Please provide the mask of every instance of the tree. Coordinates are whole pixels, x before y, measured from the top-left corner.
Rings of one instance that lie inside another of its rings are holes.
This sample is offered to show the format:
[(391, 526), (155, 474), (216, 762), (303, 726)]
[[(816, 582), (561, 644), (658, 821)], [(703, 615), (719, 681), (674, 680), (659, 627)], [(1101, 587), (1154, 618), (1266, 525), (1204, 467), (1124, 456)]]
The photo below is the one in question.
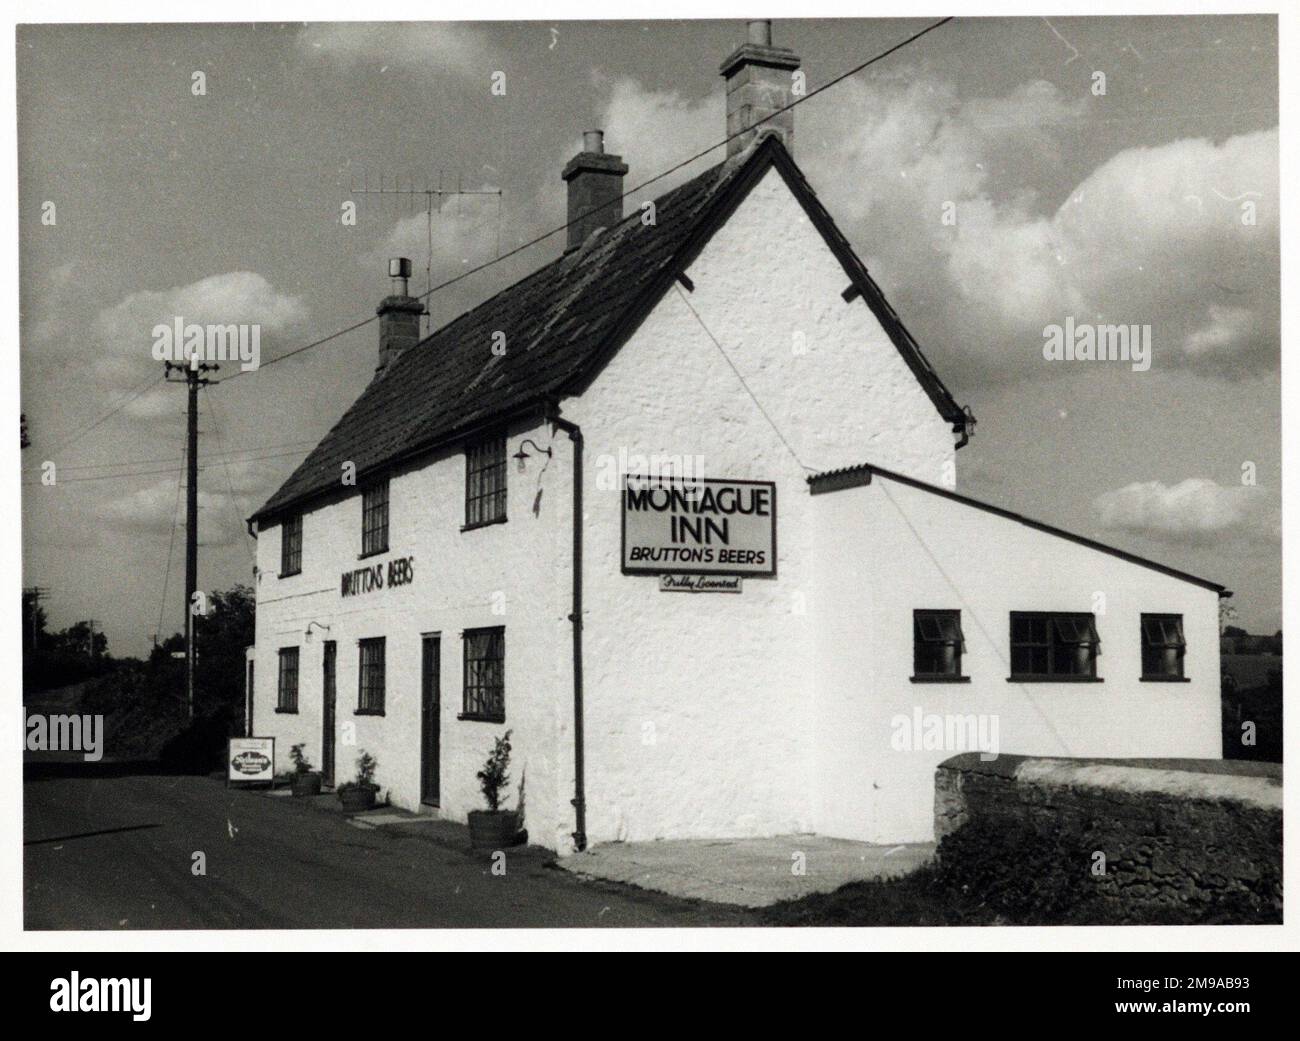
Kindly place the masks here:
[(195, 618), (195, 637), (199, 666), (196, 670), (196, 712), (228, 718), (232, 722), (243, 718), (245, 690), (244, 686), (245, 650), (254, 640), (255, 598), (251, 587), (237, 583), (232, 589), (210, 594), (208, 614)]
[(194, 718), (189, 718), (185, 694), (184, 636), (178, 632), (158, 641), (147, 661), (119, 671), (92, 690), (94, 709), (107, 715), (109, 754), (131, 758), (156, 759), (169, 769), (205, 771), (218, 764), (227, 737), (243, 733), (245, 648), (252, 643), (254, 630), (254, 596), (250, 587), (237, 585), (231, 589), (208, 594), (209, 613), (195, 618), (196, 680)]
[(1235, 606), (1230, 603), (1228, 599), (1224, 598), (1220, 598), (1218, 602), (1219, 612), (1219, 625), (1221, 635), (1230, 635), (1227, 631), (1229, 624), (1237, 618), (1237, 611)]
[(39, 606), (39, 600), (35, 594), (24, 591), (22, 598), (23, 633), (25, 641), (30, 638), (33, 650), (41, 641), (41, 635), (45, 633), (47, 625), (47, 616), (45, 610)]

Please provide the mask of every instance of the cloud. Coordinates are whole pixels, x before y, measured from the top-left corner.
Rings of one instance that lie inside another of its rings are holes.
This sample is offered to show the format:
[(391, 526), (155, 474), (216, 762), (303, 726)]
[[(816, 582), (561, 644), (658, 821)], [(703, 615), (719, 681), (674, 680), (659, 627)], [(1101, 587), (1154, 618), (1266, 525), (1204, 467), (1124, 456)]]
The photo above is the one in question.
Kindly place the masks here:
[(1121, 150), (1077, 180), (1062, 166), (1074, 137), (1105, 126), (1089, 109), (1093, 99), (1067, 99), (1051, 83), (1029, 81), (998, 97), (962, 97), (951, 82), (911, 71), (846, 83), (836, 104), (799, 108), (795, 147), (833, 213), (860, 247), (906, 321), (924, 332), (923, 340), (967, 378), (1000, 380), (1060, 369), (1042, 366), (1042, 329), (1073, 315), (1076, 323), (1152, 325), (1153, 368), (1185, 368), (1210, 376), (1235, 378), (1274, 369), (1279, 357), (1278, 130), (1240, 134), (1217, 143), (1199, 137)]
[(33, 344), (57, 346), (65, 343), (77, 325), (71, 305), (77, 298), (76, 262), (70, 260), (42, 273), (36, 278), (31, 307), (34, 312), (30, 320), (30, 338)]
[[(260, 324), (260, 348), (264, 358), (273, 350), (276, 336), (305, 324), (309, 313), (300, 297), (277, 292), (263, 276), (254, 272), (240, 271), (206, 277), (196, 282), (160, 291), (148, 290), (132, 293), (118, 303), (100, 311), (91, 328), (91, 343), (84, 345), (94, 358), (96, 377), (123, 390), (137, 384), (150, 366), (159, 366), (152, 356), (153, 328), (159, 324), (171, 325), (178, 316), (187, 323)], [(133, 403), (128, 411), (142, 419), (159, 407), (145, 400), (155, 395), (147, 395)]]
[[(485, 262), (495, 257), (499, 222), (498, 199), (492, 196), (451, 197), (433, 215), (431, 229), (425, 211), (396, 220), (381, 245), (358, 260), (370, 272), (386, 271), (388, 258), (406, 257), (412, 260), (413, 276), (412, 289), (422, 289), (424, 267), (432, 244), (434, 281), (439, 281), (465, 268)], [(484, 185), (470, 190), (484, 191), (495, 187)]]
[[(269, 493), (273, 479), (255, 469), (256, 464), (234, 461), (229, 462), (229, 481), (221, 461), (206, 461), (200, 455), (199, 539), (202, 546), (231, 546), (246, 536), (242, 519), (251, 512), (250, 506)], [(177, 521), (178, 488), (176, 478), (169, 476), (145, 487), (96, 503), (95, 510), (98, 522), (118, 531), (137, 537), (169, 537), (175, 522), (183, 526), (183, 501)]]
[(482, 75), (485, 81), (500, 66), (486, 37), (481, 31), (468, 24), (423, 22), (417, 23), (354, 23), (338, 22), (309, 24), (300, 29), (296, 42), (300, 51), (308, 57), (333, 59), (346, 66), (373, 65), (384, 71), (390, 66), (419, 68), (432, 73), (442, 72), (462, 76)]
[(1190, 478), (1170, 487), (1158, 481), (1136, 482), (1098, 496), (1093, 503), (1102, 527), (1169, 543), (1202, 546), (1219, 544), (1226, 538), (1237, 537), (1258, 541), (1280, 539), (1280, 516), (1263, 488), (1243, 486), (1222, 486), (1207, 478)]
[[(635, 79), (619, 78), (609, 86), (607, 99), (599, 117), (599, 126), (604, 130), (606, 151), (623, 155), (630, 168), (624, 185), (630, 189), (719, 141), (724, 136), (725, 122), (724, 98), (718, 90), (701, 99), (690, 99), (674, 91), (647, 90)], [(717, 162), (725, 154), (719, 149), (694, 164), (650, 186), (644, 193), (644, 198), (655, 198), (700, 172), (708, 162)], [(561, 165), (581, 149), (581, 138), (577, 136), (568, 143)], [(641, 198), (635, 198), (625, 204), (629, 211)]]

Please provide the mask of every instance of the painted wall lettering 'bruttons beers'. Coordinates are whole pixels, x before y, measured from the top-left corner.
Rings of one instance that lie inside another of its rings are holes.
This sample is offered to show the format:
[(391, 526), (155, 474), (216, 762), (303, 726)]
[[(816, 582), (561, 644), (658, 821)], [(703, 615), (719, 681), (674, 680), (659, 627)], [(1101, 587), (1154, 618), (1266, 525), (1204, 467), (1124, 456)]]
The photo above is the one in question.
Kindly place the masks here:
[(352, 570), (341, 575), (341, 596), (346, 597), (409, 584), (414, 580), (414, 557), (406, 557)]

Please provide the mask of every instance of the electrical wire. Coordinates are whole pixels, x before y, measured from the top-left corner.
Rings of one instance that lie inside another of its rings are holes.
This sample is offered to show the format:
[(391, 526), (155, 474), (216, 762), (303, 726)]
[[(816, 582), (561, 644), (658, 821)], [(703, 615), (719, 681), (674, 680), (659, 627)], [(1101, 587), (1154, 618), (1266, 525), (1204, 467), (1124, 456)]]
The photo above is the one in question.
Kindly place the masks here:
[[(225, 474), (229, 495), (230, 508), (236, 512), (235, 520), (238, 525), (242, 525), (243, 517), (248, 516), (250, 513), (239, 500), (234, 490), (228, 461), (223, 459), (221, 464)], [(222, 445), (219, 417), (217, 413), (216, 399), (209, 392), (207, 385), (203, 385), (204, 399), (209, 404), (213, 421), (213, 432), (220, 453)], [(246, 539), (240, 539), (242, 544), (252, 564), (256, 564), (252, 551)], [(244, 511), (241, 517), (239, 510)]]
[[(732, 140), (797, 107), (953, 20), (951, 15), (937, 21), (839, 75), (803, 96), (776, 110), (756, 123), (732, 134), (668, 168), (620, 195), (620, 202), (727, 144)], [(436, 293), (526, 250), (565, 230), (587, 216), (581, 215), (491, 259), (430, 288), (415, 299), (424, 300)], [(224, 383), (237, 378), (247, 371), (261, 371), (277, 363), (329, 342), (378, 320), (376, 314), (366, 318), (317, 340), (265, 361), (255, 370), (240, 370), (213, 383)]]
[(173, 521), (171, 531), (161, 599), (158, 624), (156, 630), (157, 636), (162, 637), (162, 623), (164, 615), (174, 549), (176, 532), (179, 522), (182, 483), (181, 471), (178, 471), (176, 498), (173, 515)]
[(809, 472), (815, 472), (813, 468), (804, 464), (771, 416), (763, 406), (751, 389), (741, 373), (725, 350), (682, 291), (680, 285), (675, 283), (674, 288), (703, 331), (720, 353), (750, 398), (799, 466)]

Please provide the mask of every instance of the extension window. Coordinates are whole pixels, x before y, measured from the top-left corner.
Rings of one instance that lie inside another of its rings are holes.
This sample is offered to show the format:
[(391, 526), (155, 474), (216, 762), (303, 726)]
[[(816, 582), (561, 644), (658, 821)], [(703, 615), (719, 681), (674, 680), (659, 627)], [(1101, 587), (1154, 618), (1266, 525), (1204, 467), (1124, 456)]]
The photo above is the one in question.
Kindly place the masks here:
[(1097, 681), (1096, 662), (1101, 646), (1093, 615), (1088, 613), (1013, 612), (1010, 617), (1011, 680), (1025, 682), (1078, 682)]

